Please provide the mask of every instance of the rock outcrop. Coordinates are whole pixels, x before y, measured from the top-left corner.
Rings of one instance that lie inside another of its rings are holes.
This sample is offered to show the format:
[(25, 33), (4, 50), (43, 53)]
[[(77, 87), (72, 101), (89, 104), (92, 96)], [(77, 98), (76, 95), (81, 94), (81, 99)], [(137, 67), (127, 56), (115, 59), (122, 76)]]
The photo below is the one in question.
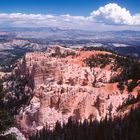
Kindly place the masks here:
[[(51, 130), (58, 119), (61, 123), (66, 122), (70, 116), (71, 118), (78, 120), (91, 119), (95, 119), (100, 120), (106, 116), (117, 116), (117, 108), (129, 97), (128, 92), (124, 88), (123, 94), (117, 87), (117, 83), (109, 83), (110, 79), (117, 75), (119, 73), (116, 71), (112, 71), (109, 67), (103, 68), (96, 67), (92, 68), (88, 67), (84, 62), (84, 59), (89, 57), (93, 55), (102, 54), (107, 54), (111, 52), (97, 51), (89, 51), (75, 50), (58, 46), (54, 46), (46, 52), (39, 52), (27, 53), (24, 58), (20, 60), (17, 67), (14, 71), (22, 74), (26, 76), (29, 80), (30, 85), (34, 93), (29, 105), (21, 109), (17, 118), (17, 122), (21, 128), (23, 132), (28, 133), (33, 132), (36, 130), (40, 130), (46, 123)], [(131, 94), (135, 95), (137, 92), (136, 88)]]

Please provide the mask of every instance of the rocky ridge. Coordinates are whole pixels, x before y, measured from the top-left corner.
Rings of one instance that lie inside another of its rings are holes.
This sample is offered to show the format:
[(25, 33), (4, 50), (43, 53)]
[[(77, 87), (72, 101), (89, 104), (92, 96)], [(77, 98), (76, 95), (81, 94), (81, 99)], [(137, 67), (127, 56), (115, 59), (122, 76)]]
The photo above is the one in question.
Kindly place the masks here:
[(64, 48), (60, 46), (54, 46), (51, 48), (49, 48), (47, 52), (38, 52), (28, 53), (19, 61), (18, 65), (15, 69), (15, 73), (19, 73), (26, 76), (29, 80), (30, 85), (33, 90), (33, 96), (29, 103), (25, 108), (21, 108), (19, 114), (17, 117), (17, 122), (24, 133), (30, 133), (43, 128), (43, 126), (47, 124), (50, 129), (52, 129), (56, 121), (67, 122), (68, 118), (70, 117), (77, 120), (91, 119), (95, 119), (99, 121), (107, 116), (112, 116), (114, 117), (118, 115), (117, 108), (131, 96), (129, 95), (137, 95), (138, 88), (136, 87), (133, 92), (128, 94), (126, 87), (123, 92), (119, 90), (117, 86), (118, 82), (110, 83), (110, 80), (114, 77), (118, 75), (120, 70), (116, 71), (111, 69), (109, 65), (104, 68), (96, 67), (91, 68), (84, 63), (85, 59), (93, 55), (102, 54), (110, 54), (110, 52), (100, 51), (85, 51), (78, 49), (74, 49)]

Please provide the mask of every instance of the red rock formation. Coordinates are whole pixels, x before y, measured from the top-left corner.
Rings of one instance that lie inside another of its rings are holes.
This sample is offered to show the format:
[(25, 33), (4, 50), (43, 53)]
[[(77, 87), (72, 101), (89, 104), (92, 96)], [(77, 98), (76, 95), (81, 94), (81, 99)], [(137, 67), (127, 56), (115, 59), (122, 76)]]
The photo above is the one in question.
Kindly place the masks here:
[[(128, 99), (128, 95), (126, 89), (122, 94), (117, 87), (117, 83), (108, 83), (113, 76), (117, 75), (117, 71), (112, 71), (109, 66), (105, 68), (101, 68), (97, 67), (93, 68), (88, 67), (83, 61), (86, 58), (90, 57), (91, 55), (104, 54), (110, 54), (109, 52), (97, 51), (88, 51), (74, 50), (67, 48), (63, 48), (59, 46), (54, 47), (49, 49), (48, 52), (41, 52), (27, 53), (23, 59), (21, 59), (16, 70), (20, 73), (27, 76), (31, 84), (34, 91), (34, 95), (30, 102), (28, 106), (24, 108), (20, 114), (20, 119), (18, 122), (22, 129), (28, 131), (28, 132), (33, 129), (40, 129), (47, 123), (52, 128), (54, 124), (58, 120), (62, 122), (67, 122), (68, 118), (71, 117), (78, 120), (91, 119), (95, 119), (99, 120), (107, 115), (109, 116), (110, 114), (113, 116), (117, 115), (117, 107), (122, 104), (124, 100)], [(137, 94), (137, 90), (134, 90), (133, 94)], [(93, 87), (93, 82), (95, 84)]]

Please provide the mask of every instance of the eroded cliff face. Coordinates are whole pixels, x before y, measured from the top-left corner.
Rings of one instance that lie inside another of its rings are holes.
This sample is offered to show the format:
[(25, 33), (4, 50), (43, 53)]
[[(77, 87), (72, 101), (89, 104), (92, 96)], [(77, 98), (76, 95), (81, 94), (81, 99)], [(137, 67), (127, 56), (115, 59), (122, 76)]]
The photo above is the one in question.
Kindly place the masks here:
[[(106, 116), (116, 116), (117, 112), (116, 110), (129, 96), (129, 95), (125, 88), (123, 92), (118, 89), (117, 86), (118, 83), (108, 83), (112, 78), (119, 74), (119, 71), (113, 71), (110, 66), (103, 68), (96, 67), (92, 68), (88, 67), (83, 60), (93, 55), (102, 54), (108, 54), (111, 52), (97, 51), (89, 51), (75, 50), (58, 46), (54, 46), (46, 52), (41, 52), (27, 53), (23, 59), (21, 59), (15, 71), (26, 76), (29, 80), (30, 85), (34, 93), (29, 105), (21, 109), (17, 118), (17, 122), (21, 128), (23, 132), (28, 133), (38, 130), (42, 129), (43, 126), (47, 124), (51, 129), (57, 120), (61, 122), (67, 122), (68, 118), (71, 117), (77, 120), (91, 119), (95, 119), (100, 120)], [(136, 88), (131, 94), (135, 95), (137, 92)]]

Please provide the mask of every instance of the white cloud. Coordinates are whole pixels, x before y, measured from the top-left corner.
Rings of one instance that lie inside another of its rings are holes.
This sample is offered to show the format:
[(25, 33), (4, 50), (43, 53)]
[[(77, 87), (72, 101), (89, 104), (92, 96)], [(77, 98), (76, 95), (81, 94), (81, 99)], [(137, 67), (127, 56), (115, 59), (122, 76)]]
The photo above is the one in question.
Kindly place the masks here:
[(30, 14), (14, 13), (9, 14), (3, 13), (1, 13), (0, 16), (0, 25), (3, 26), (15, 26), (22, 27), (20, 26), (27, 27), (25, 26), (30, 27), (30, 26), (33, 27), (39, 27), (56, 26), (65, 26), (69, 25), (68, 26), (73, 24), (74, 27), (74, 23), (76, 23), (75, 26), (78, 22), (80, 26), (81, 23), (83, 23), (87, 21), (87, 18), (83, 16), (77, 16), (63, 15), (57, 16), (51, 15), (35, 14)]
[(90, 18), (94, 19), (97, 22), (101, 22), (107, 24), (116, 24), (131, 25), (140, 25), (140, 14), (131, 15), (129, 11), (124, 8), (123, 8), (118, 5), (114, 3), (111, 3), (104, 6), (105, 7), (100, 7), (98, 10), (94, 11), (90, 14)]
[(133, 17), (133, 24), (136, 25), (140, 25), (140, 14), (135, 14)]
[[(66, 15), (51, 15), (35, 14), (31, 14), (13, 13), (9, 14), (5, 13), (0, 13), (0, 26), (3, 27), (53, 27), (70, 28), (77, 29), (96, 30), (113, 30), (115, 25), (117, 30), (122, 29), (133, 29), (140, 30), (140, 14), (131, 15), (129, 11), (124, 8), (121, 7), (116, 4), (112, 3), (111, 3), (109, 4), (108, 4), (103, 7), (101, 7), (95, 11), (94, 11), (88, 16), (87, 17), (83, 16), (72, 16), (68, 14)], [(116, 24), (118, 25), (117, 27), (116, 25)], [(131, 28), (130, 26), (131, 24)]]

